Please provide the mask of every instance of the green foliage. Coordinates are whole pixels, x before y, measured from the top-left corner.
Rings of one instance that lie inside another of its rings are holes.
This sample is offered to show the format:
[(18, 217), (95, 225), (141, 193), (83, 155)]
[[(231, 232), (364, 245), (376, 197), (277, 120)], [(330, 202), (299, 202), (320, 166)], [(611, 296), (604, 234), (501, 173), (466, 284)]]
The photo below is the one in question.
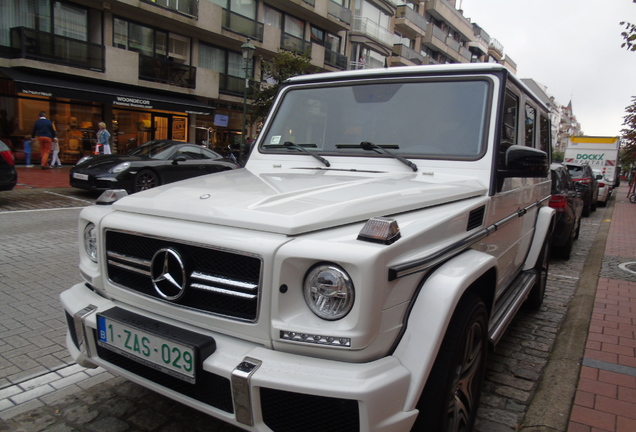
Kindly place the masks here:
[(558, 151), (553, 151), (552, 156), (552, 162), (562, 163), (564, 160), (564, 152)]
[(630, 51), (636, 51), (636, 25), (632, 24), (628, 22), (621, 22), (620, 25), (625, 27), (625, 31), (622, 32), (621, 35), (624, 39), (626, 41), (622, 43), (621, 47), (626, 49)]
[(311, 57), (307, 52), (302, 54), (281, 50), (274, 56), (270, 62), (262, 62), (263, 68), (263, 75), (271, 77), (276, 83), (268, 86), (262, 86), (262, 90), (255, 94), (250, 117), (251, 123), (255, 123), (264, 120), (268, 114), (282, 82), (294, 76), (315, 73), (319, 69), (311, 67)]
[(624, 118), (623, 126), (626, 126), (621, 130), (622, 138), (622, 146), (620, 154), (621, 165), (624, 167), (630, 166), (636, 163), (636, 96), (632, 96), (632, 104), (626, 108), (626, 114)]

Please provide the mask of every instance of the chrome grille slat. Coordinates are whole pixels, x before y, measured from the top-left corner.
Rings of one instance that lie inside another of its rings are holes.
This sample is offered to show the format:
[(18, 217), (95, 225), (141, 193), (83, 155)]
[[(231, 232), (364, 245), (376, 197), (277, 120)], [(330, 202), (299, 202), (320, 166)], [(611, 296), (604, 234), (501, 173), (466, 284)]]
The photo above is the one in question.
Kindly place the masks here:
[[(107, 269), (109, 281), (118, 287), (174, 305), (237, 320), (253, 322), (257, 321), (260, 301), (262, 262), (261, 258), (252, 254), (218, 248), (213, 246), (116, 230), (105, 230), (105, 245), (107, 252)], [(172, 250), (177, 253), (187, 276), (183, 295), (173, 298), (162, 297), (159, 289), (155, 289), (152, 278), (153, 272), (153, 257), (161, 250)]]
[(131, 271), (150, 277), (150, 272), (151, 271), (142, 269), (128, 265), (117, 262), (113, 260), (108, 260), (108, 264), (114, 266)]
[(213, 292), (224, 295), (240, 297), (247, 299), (255, 299), (256, 295), (252, 294), (244, 293), (206, 285), (195, 283), (191, 284), (191, 288), (198, 289)]
[(191, 276), (194, 279), (200, 280), (220, 285), (229, 286), (236, 288), (254, 291), (258, 289), (258, 285), (251, 283), (247, 283), (227, 278), (199, 272), (193, 272)]

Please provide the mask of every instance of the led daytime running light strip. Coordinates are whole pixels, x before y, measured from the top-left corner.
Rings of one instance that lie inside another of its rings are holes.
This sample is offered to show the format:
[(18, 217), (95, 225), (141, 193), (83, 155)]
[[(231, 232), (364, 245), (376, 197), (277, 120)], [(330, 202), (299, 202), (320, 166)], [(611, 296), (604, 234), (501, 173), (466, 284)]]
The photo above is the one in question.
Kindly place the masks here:
[(351, 339), (349, 338), (316, 335), (304, 333), (300, 333), (289, 331), (281, 331), (280, 334), (281, 339), (297, 342), (301, 342), (321, 345), (325, 345), (341, 347), (351, 347)]

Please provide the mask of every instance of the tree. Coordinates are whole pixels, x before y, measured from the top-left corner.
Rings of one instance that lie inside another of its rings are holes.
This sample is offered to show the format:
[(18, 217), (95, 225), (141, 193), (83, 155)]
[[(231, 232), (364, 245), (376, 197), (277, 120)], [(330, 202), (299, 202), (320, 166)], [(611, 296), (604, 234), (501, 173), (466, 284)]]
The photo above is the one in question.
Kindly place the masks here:
[(628, 22), (621, 22), (620, 25), (625, 26), (625, 30), (621, 34), (626, 41), (621, 44), (622, 49), (623, 47), (630, 51), (636, 51), (636, 25)]
[(263, 75), (271, 77), (275, 84), (266, 86), (260, 91), (255, 94), (250, 119), (252, 124), (264, 120), (267, 116), (282, 82), (289, 78), (294, 76), (308, 74), (317, 72), (318, 68), (311, 67), (311, 56), (307, 53), (300, 54), (281, 50), (272, 58), (271, 62), (263, 62)]
[(632, 104), (626, 108), (626, 114), (624, 118), (623, 126), (626, 126), (621, 130), (622, 138), (622, 148), (620, 154), (620, 158), (622, 167), (625, 168), (632, 166), (636, 163), (636, 96), (632, 96)]

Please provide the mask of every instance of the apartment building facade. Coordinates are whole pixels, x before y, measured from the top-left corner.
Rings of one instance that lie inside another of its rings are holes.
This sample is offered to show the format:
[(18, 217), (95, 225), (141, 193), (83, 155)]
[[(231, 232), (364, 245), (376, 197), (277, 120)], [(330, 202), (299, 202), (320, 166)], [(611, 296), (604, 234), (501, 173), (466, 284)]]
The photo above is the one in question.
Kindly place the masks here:
[[(100, 121), (105, 121), (114, 138), (113, 147), (121, 153), (151, 139), (167, 139), (205, 144), (217, 149), (240, 143), (257, 132), (255, 125), (250, 125), (243, 137), (244, 109), (254, 90), (263, 82), (262, 65), (281, 50), (309, 53), (313, 64), (320, 72), (361, 68), (480, 61), (501, 62), (515, 71), (516, 65), (503, 54), (503, 48), (457, 9), (453, 0), (105, 0), (4, 0), (0, 6), (0, 139), (11, 144), (19, 161), (23, 141), (40, 111), (47, 112), (57, 127), (63, 163), (71, 163), (93, 151), (95, 132)], [(249, 40), (255, 50), (252, 60), (244, 60), (241, 48)]]

